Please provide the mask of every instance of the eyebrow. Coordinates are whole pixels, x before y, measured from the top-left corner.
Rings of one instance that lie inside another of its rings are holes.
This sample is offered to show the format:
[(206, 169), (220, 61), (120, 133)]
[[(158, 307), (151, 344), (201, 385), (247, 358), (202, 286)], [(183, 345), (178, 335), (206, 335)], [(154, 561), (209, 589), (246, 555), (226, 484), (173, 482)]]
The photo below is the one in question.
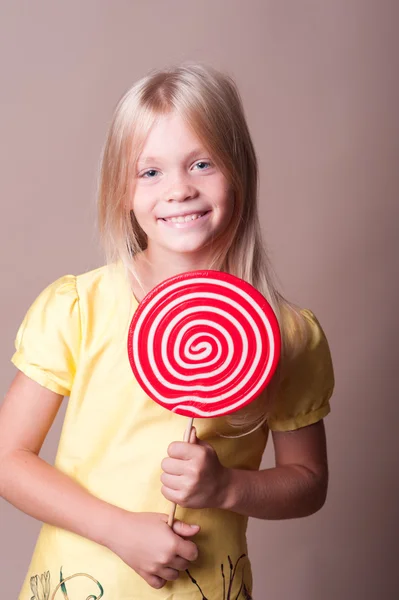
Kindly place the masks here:
[[(139, 165), (143, 165), (143, 166), (150, 163), (153, 163), (162, 161), (162, 157), (150, 156), (143, 156), (145, 157), (140, 157), (137, 164)], [(193, 158), (195, 156), (202, 154), (208, 154), (205, 149), (205, 148), (200, 147), (193, 150), (187, 154), (184, 158), (184, 160), (189, 160)]]

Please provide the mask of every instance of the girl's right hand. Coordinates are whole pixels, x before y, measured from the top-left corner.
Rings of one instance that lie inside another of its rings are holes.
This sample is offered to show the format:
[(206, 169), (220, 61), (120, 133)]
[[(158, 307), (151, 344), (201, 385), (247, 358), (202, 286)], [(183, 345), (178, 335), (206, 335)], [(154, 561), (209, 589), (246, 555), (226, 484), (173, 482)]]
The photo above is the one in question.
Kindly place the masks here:
[(185, 570), (190, 566), (190, 562), (196, 560), (198, 556), (197, 546), (191, 541), (183, 539), (196, 535), (200, 528), (196, 525), (191, 525), (178, 521), (174, 522), (173, 529), (167, 525), (168, 515), (156, 513), (132, 513), (118, 508), (118, 519), (112, 519), (104, 545), (120, 557), (126, 564), (132, 568), (153, 588), (160, 589), (169, 581), (176, 580), (179, 576), (179, 572)]

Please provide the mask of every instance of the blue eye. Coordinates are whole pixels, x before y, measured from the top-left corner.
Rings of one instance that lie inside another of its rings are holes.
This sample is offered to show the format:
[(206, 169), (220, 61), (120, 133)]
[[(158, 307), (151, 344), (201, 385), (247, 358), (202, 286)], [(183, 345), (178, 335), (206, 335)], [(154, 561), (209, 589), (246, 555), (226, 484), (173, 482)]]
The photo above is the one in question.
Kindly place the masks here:
[[(142, 174), (141, 177), (152, 178), (154, 177), (150, 175), (148, 174), (153, 174), (158, 173), (158, 171), (154, 169), (151, 169)], [(145, 176), (149, 175), (148, 176), (148, 177)]]
[[(210, 162), (204, 161), (199, 161), (195, 166), (203, 165), (207, 165), (208, 167), (210, 166)], [(200, 168), (200, 170), (205, 170), (204, 168)]]

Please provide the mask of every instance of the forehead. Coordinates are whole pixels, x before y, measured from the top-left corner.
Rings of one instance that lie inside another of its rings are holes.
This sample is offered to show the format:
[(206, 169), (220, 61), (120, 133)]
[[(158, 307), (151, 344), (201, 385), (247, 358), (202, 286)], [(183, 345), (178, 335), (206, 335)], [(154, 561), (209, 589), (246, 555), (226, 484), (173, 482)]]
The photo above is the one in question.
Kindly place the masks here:
[(187, 154), (194, 154), (205, 150), (201, 142), (195, 133), (181, 116), (174, 112), (159, 116), (153, 125), (146, 139), (141, 153), (139, 159), (139, 163), (146, 163), (158, 158), (167, 158), (172, 155), (175, 157), (186, 157)]

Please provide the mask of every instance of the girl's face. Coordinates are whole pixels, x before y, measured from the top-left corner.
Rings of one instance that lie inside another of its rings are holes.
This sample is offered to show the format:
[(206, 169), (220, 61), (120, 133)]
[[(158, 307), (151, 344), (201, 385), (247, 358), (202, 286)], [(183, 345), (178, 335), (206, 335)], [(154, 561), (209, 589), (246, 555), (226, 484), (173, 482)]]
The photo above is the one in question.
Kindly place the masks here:
[(170, 113), (160, 117), (150, 131), (137, 164), (135, 187), (131, 205), (138, 223), (147, 235), (148, 241), (147, 253), (154, 258), (161, 253), (182, 254), (190, 253), (193, 260), (197, 261), (209, 255), (210, 245), (229, 225), (233, 211), (233, 192), (226, 178), (215, 164), (196, 136), (177, 113)]

